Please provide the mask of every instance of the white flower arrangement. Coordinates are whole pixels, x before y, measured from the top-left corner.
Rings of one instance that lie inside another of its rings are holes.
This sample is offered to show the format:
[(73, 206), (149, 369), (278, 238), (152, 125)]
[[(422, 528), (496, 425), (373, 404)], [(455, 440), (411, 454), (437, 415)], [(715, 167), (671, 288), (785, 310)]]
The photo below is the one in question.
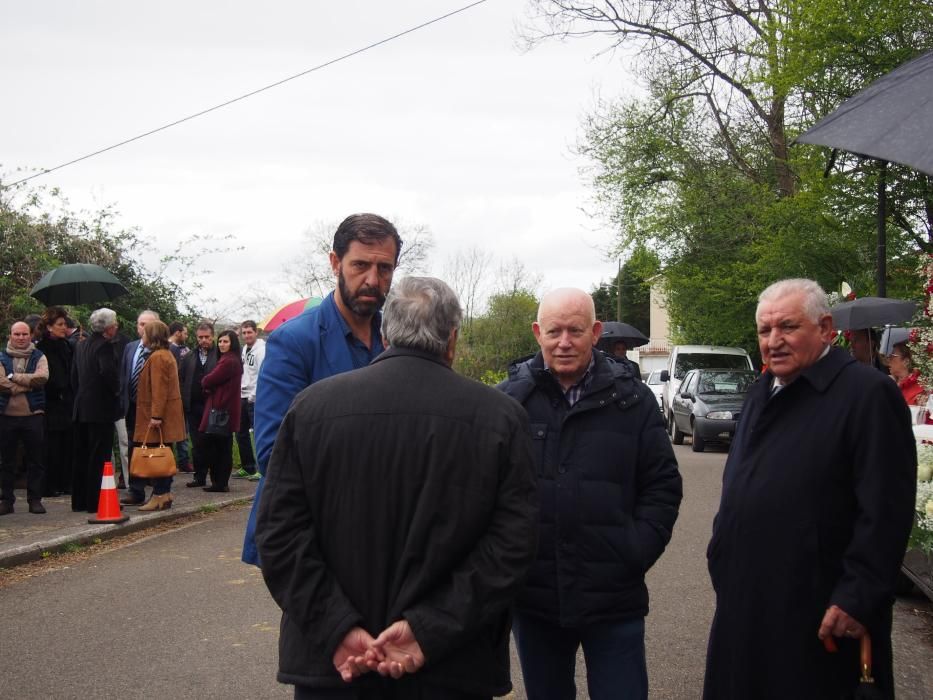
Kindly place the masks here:
[(933, 445), (926, 443), (918, 445), (918, 479), (915, 506), (915, 522), (910, 537), (909, 546), (929, 553), (933, 552), (933, 482), (931, 478), (933, 474)]

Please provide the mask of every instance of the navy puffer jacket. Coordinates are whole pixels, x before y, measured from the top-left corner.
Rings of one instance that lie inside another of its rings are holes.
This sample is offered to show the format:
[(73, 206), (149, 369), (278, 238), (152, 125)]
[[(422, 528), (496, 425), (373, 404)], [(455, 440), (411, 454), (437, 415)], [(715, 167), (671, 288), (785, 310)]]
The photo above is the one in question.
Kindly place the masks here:
[(591, 382), (578, 402), (570, 408), (556, 379), (545, 369), (541, 354), (510, 366), (508, 379), (498, 387), (521, 403), (529, 414), (534, 444), (540, 506), (539, 547), (535, 563), (516, 605), (519, 610), (568, 627), (646, 616), (648, 609), (648, 593), (643, 576), (663, 552), (671, 537), (682, 496), (682, 483), (677, 463), (654, 397), (643, 383), (636, 380), (630, 368), (597, 352)]

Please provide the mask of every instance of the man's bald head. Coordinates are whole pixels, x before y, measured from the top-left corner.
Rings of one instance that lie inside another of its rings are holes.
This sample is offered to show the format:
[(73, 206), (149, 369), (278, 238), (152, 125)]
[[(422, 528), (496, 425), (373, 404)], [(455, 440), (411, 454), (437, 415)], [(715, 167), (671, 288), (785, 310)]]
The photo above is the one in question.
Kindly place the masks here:
[(539, 324), (542, 318), (542, 313), (546, 313), (552, 309), (559, 309), (564, 310), (575, 309), (579, 312), (584, 314), (587, 320), (591, 325), (595, 320), (595, 306), (591, 296), (582, 290), (574, 288), (559, 288), (547, 293), (543, 296), (539, 305), (537, 317)]
[(602, 330), (602, 324), (595, 320), (595, 307), (591, 296), (582, 290), (570, 288), (561, 288), (544, 295), (538, 309), (537, 321), (533, 325), (533, 332), (542, 352), (544, 363), (565, 390), (580, 380), (586, 372), (592, 358), (593, 348)]
[(144, 310), (137, 316), (137, 332), (140, 339), (142, 339), (146, 324), (152, 321), (160, 320), (159, 314), (157, 312), (150, 310)]
[(29, 347), (31, 340), (31, 332), (29, 326), (24, 322), (16, 322), (12, 324), (10, 331), (10, 343), (12, 347), (18, 350), (25, 350)]

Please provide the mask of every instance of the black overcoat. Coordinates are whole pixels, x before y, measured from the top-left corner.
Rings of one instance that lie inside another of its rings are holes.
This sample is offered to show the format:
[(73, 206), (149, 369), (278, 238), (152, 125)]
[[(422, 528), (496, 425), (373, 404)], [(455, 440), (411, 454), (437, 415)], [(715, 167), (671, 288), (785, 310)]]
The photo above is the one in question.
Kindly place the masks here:
[(772, 374), (766, 371), (749, 392), (725, 468), (721, 502), (708, 549), (708, 563), (717, 603), (709, 644), (704, 695), (707, 700), (846, 698), (858, 681), (858, 642), (846, 639), (839, 641), (840, 652), (830, 655), (816, 636), (826, 608), (835, 604), (868, 627), (875, 641), (875, 678), (889, 688), (892, 679), (890, 637), (894, 585), (912, 524), (916, 483), (916, 449), (905, 402), (892, 379), (836, 348), (771, 398)]
[(74, 350), (66, 338), (56, 338), (47, 335), (35, 345), (48, 358), (49, 378), (45, 386), (46, 400), (45, 410), (47, 430), (70, 430), (72, 426), (73, 404), (74, 399), (71, 378)]
[[(299, 393), (284, 419), (273, 448), (258, 511), (256, 535), (263, 575), (271, 594), (283, 611), (279, 644), (279, 681), (307, 686), (347, 688), (332, 666), (333, 652), (350, 629), (359, 625), (375, 636), (401, 617), (407, 619), (424, 653), (427, 663), (413, 678), (426, 686), (441, 686), (483, 696), (504, 695), (510, 690), (508, 609), (532, 561), (536, 546), (536, 497), (528, 418), (520, 404), (491, 388), (459, 376), (435, 358), (410, 350), (391, 348), (365, 368), (321, 380)], [(377, 674), (366, 674), (352, 683), (365, 686), (380, 681)]]
[(74, 402), (74, 420), (83, 423), (111, 423), (122, 417), (123, 413), (120, 403), (120, 391), (119, 364), (114, 343), (99, 333), (92, 333), (87, 339), (77, 344), (72, 370), (72, 385), (75, 393)]

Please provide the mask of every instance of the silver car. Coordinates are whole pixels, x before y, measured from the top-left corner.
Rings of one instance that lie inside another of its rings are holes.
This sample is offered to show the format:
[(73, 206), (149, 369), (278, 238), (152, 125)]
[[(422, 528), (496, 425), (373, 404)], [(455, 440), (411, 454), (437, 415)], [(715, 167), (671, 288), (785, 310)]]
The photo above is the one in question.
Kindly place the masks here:
[(645, 382), (654, 395), (658, 403), (659, 409), (662, 409), (662, 393), (664, 385), (660, 378), (662, 370), (659, 369), (651, 372), (648, 376)]

